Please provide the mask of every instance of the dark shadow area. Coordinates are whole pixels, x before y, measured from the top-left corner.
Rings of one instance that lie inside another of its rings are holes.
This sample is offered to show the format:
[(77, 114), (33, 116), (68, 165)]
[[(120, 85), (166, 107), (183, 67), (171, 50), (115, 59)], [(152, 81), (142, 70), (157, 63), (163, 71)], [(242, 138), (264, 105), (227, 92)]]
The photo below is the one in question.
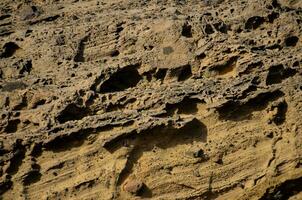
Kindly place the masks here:
[(200, 52), (202, 53), (198, 53), (196, 56), (197, 61), (198, 60), (202, 60), (202, 59), (206, 58), (206, 54), (204, 52)]
[(11, 15), (5, 14), (7, 15), (2, 15), (0, 16), (0, 20), (3, 20), (11, 17)]
[(273, 121), (276, 125), (280, 125), (285, 121), (286, 117), (286, 115), (288, 107), (287, 103), (284, 101), (282, 102), (276, 106), (277, 108), (277, 113), (275, 117), (274, 115)]
[(222, 32), (220, 33), (225, 33), (226, 34), (229, 28), (228, 27), (225, 23), (221, 22), (220, 22), (213, 24), (213, 25), (217, 31)]
[(185, 23), (182, 28), (182, 30), (181, 35), (185, 37), (190, 38), (192, 37), (192, 26), (186, 23)]
[(155, 78), (159, 80), (164, 80), (166, 76), (167, 72), (168, 69), (166, 68), (160, 68), (159, 70), (158, 68), (154, 75)]
[(30, 73), (32, 69), (32, 61), (30, 60), (20, 60), (17, 64), (16, 62), (16, 67), (19, 68), (19, 73), (22, 75), (26, 74), (24, 73), (30, 74)]
[[(96, 134), (100, 132), (112, 130), (115, 126), (111, 124), (96, 128), (89, 128), (76, 131), (63, 135), (59, 135), (50, 140), (43, 144), (42, 148), (43, 147), (50, 151), (55, 152), (62, 152), (70, 150), (74, 148), (82, 146), (86, 140), (87, 140), (88, 136)], [(131, 121), (127, 123), (129, 124), (124, 124), (124, 126), (126, 126), (133, 122)]]
[(22, 96), (21, 102), (17, 105), (13, 107), (13, 110), (16, 111), (21, 110), (27, 107), (28, 105), (28, 104), (26, 96)]
[(250, 74), (255, 71), (259, 69), (263, 68), (264, 65), (262, 61), (259, 61), (257, 62), (250, 63), (245, 67), (246, 68), (237, 74), (241, 75), (246, 74)]
[(228, 102), (217, 108), (216, 108), (219, 114), (219, 118), (222, 119), (235, 121), (239, 121), (245, 119), (249, 119), (251, 118), (251, 114), (255, 111), (259, 111), (263, 110), (267, 107), (269, 103), (274, 101), (278, 99), (283, 96), (285, 96), (283, 92), (279, 90), (274, 90), (276, 91), (263, 92), (265, 93), (260, 93), (256, 96), (248, 100), (247, 102), (243, 103), (239, 101), (235, 100), (229, 100)]
[(38, 157), (42, 155), (42, 144), (40, 143), (34, 143), (33, 146), (32, 150), (30, 154), (30, 155), (34, 157)]
[(87, 129), (76, 132), (72, 132), (71, 134), (67, 135), (61, 135), (56, 137), (52, 140), (43, 145), (46, 149), (55, 153), (60, 152), (69, 151), (73, 149), (74, 148), (82, 146), (89, 135), (92, 131), (91, 129)]
[(25, 157), (26, 149), (21, 143), (23, 141), (19, 140), (18, 139), (14, 146), (13, 152), (13, 156), (10, 160), (10, 164), (6, 171), (9, 175), (13, 175), (17, 173), (19, 169), (20, 165), (21, 167), (22, 162)]
[(168, 69), (168, 77), (174, 79), (174, 78), (178, 81), (184, 81), (188, 79), (192, 76), (191, 65), (187, 64), (189, 65), (185, 65), (170, 69)]
[(74, 188), (77, 190), (81, 190), (85, 189), (90, 188), (94, 185), (95, 185), (96, 180), (87, 180), (89, 181), (82, 182), (75, 186)]
[(82, 39), (80, 40), (76, 54), (74, 58), (74, 61), (77, 62), (84, 62), (85, 60), (84, 56), (85, 44), (88, 40), (90, 36), (89, 34), (88, 36), (86, 36)]
[(64, 123), (68, 121), (79, 120), (89, 115), (90, 111), (89, 109), (85, 107), (81, 107), (73, 103), (68, 105), (67, 105), (64, 110), (62, 110), (60, 114), (57, 116), (57, 120), (61, 123)]
[(192, 76), (192, 72), (191, 67), (190, 65), (185, 65), (181, 70), (179, 75), (178, 77), (178, 81), (184, 81), (188, 79)]
[(165, 109), (168, 115), (170, 116), (174, 114), (177, 111), (178, 114), (196, 114), (198, 111), (197, 105), (200, 103), (205, 103), (201, 101), (202, 100), (186, 97), (180, 102), (175, 104), (171, 104), (167, 103)]
[(281, 64), (279, 65), (273, 66), (269, 68), (269, 71), (266, 80), (266, 85), (269, 85), (281, 83), (283, 80), (293, 76), (298, 72), (294, 69), (288, 68), (283, 68), (285, 67)]
[[(2, 182), (0, 182), (0, 195), (4, 194), (4, 193), (10, 189), (11, 189), (12, 185), (13, 187), (13, 182), (10, 180), (6, 180)], [(0, 198), (1, 200), (1, 195)]]
[(18, 119), (14, 119), (16, 120), (10, 120), (8, 121), (8, 125), (6, 126), (5, 131), (7, 133), (15, 133), (17, 131), (18, 127), (18, 125), (22, 122)]
[(288, 180), (278, 185), (273, 188), (268, 188), (264, 195), (259, 199), (262, 200), (286, 200), (295, 195), (301, 192), (302, 192), (302, 177), (299, 178), (290, 180)]
[(279, 19), (280, 14), (276, 12), (273, 12), (267, 16), (270, 23), (273, 23), (278, 17)]
[(298, 44), (299, 38), (296, 36), (289, 36), (291, 37), (287, 37), (285, 40), (285, 45), (288, 47), (292, 47), (296, 46), (297, 42)]
[(250, 18), (246, 21), (245, 25), (245, 29), (249, 29), (248, 30), (252, 29), (256, 29), (262, 24), (265, 22), (265, 18), (260, 16), (254, 16)]
[(143, 198), (151, 198), (152, 196), (152, 190), (151, 190), (144, 184), (142, 188), (139, 192), (138, 195), (142, 197)]
[(40, 23), (47, 22), (51, 22), (55, 21), (60, 18), (60, 15), (56, 14), (58, 15), (48, 16), (47, 17), (40, 19), (36, 20), (32, 20), (28, 23), (31, 25), (34, 25)]
[(170, 46), (166, 47), (163, 48), (163, 53), (164, 55), (168, 55), (174, 52), (174, 49)]
[(26, 186), (28, 186), (37, 182), (41, 180), (42, 174), (40, 172), (40, 168), (41, 168), (38, 164), (34, 164), (32, 167), (33, 169), (27, 173), (23, 179), (23, 184)]
[(0, 58), (8, 58), (14, 55), (16, 51), (20, 48), (16, 43), (12, 42), (10, 42), (6, 43), (3, 47), (4, 51), (1, 55), (0, 53)]
[(110, 52), (110, 56), (113, 57), (117, 57), (120, 53), (118, 50), (114, 50)]
[(214, 33), (215, 32), (212, 26), (210, 25), (212, 24), (206, 24), (204, 28), (205, 33), (209, 35)]
[(121, 91), (125, 90), (132, 87), (135, 87), (142, 78), (137, 69), (136, 68), (137, 66), (132, 65), (123, 68), (112, 74), (109, 79), (102, 83), (98, 92), (103, 93), (109, 93)]

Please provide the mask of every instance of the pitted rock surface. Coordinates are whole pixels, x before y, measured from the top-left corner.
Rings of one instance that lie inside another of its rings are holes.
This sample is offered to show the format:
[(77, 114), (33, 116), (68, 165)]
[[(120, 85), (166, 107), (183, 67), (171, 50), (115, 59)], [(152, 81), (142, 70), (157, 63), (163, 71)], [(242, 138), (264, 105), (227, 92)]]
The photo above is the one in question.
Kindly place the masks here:
[(69, 0), (1, 0), (0, 5), (0, 199), (149, 199), (264, 199), (302, 199), (302, 68), (302, 1), (296, 0)]

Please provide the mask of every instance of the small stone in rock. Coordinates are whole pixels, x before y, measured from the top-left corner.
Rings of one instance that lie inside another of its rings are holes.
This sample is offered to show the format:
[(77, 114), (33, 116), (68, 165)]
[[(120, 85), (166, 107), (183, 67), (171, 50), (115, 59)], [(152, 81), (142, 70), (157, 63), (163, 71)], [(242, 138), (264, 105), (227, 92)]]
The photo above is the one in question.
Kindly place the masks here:
[(141, 191), (143, 187), (144, 183), (140, 181), (136, 180), (130, 180), (128, 181), (124, 184), (123, 189), (127, 192), (128, 192), (134, 195), (139, 195), (139, 194)]

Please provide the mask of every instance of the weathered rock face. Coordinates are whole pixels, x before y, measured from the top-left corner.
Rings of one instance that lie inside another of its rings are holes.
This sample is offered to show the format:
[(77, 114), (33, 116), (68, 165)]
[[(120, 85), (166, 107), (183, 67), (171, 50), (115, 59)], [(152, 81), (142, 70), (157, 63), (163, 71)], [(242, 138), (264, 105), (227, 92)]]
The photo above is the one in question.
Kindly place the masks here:
[(0, 0), (0, 199), (166, 199), (302, 199), (302, 42), (302, 2), (298, 0), (189, 0), (121, 0), (22, 0), (18, 1)]

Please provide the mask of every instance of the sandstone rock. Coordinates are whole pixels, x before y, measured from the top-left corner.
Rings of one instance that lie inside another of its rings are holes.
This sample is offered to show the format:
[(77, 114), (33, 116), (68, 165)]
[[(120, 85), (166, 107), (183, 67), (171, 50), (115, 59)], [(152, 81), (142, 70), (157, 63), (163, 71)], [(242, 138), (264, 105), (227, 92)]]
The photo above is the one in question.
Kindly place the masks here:
[(124, 184), (123, 188), (125, 191), (135, 195), (138, 195), (142, 189), (144, 184), (142, 184), (144, 183), (138, 180), (129, 180)]
[[(297, 0), (172, 0), (168, 1), (118, 0), (31, 0), (0, 0), (0, 143), (5, 147), (0, 150), (0, 164), (2, 171), (0, 178), (0, 199), (8, 200), (21, 198), (31, 200), (40, 197), (47, 199), (192, 199), (270, 199), (281, 196), (285, 199), (298, 198), (296, 193), (301, 191), (301, 166), (302, 94), (301, 1)], [(140, 181), (148, 182), (148, 187)]]

